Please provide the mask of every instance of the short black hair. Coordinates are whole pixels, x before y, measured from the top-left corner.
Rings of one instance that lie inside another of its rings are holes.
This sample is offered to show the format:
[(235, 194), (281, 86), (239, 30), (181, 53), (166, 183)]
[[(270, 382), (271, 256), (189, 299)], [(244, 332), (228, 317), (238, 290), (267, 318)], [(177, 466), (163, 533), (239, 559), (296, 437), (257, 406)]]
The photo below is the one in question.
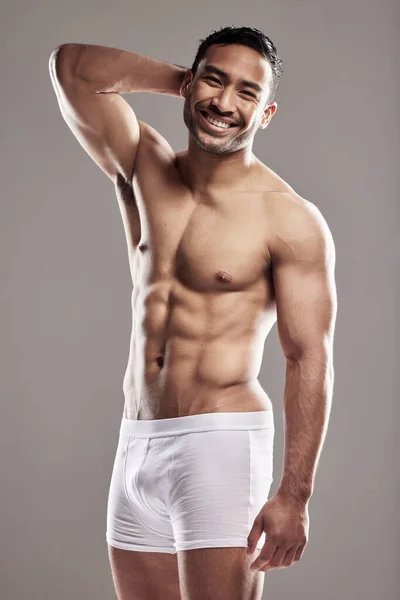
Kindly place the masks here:
[(205, 39), (201, 39), (191, 70), (194, 77), (199, 64), (204, 57), (207, 49), (212, 45), (217, 44), (240, 44), (254, 49), (267, 59), (270, 63), (272, 70), (271, 90), (267, 100), (267, 105), (272, 102), (279, 84), (283, 71), (283, 63), (272, 40), (265, 34), (261, 31), (255, 28), (246, 26), (242, 27), (226, 26), (217, 30), (213, 30)]

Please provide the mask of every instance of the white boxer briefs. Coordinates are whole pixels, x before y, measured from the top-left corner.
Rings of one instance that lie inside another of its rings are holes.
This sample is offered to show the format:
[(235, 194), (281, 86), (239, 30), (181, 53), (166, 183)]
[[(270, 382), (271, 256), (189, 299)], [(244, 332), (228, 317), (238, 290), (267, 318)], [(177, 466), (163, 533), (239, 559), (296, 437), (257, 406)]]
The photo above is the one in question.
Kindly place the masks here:
[[(247, 538), (258, 513), (267, 500), (273, 477), (273, 454), (274, 422), (272, 409), (267, 411), (210, 413), (163, 419), (143, 420), (122, 419), (119, 438), (108, 496), (106, 541), (113, 547), (129, 550), (174, 553), (178, 551), (196, 548), (247, 546)], [(263, 533), (256, 547), (261, 549), (266, 539)]]

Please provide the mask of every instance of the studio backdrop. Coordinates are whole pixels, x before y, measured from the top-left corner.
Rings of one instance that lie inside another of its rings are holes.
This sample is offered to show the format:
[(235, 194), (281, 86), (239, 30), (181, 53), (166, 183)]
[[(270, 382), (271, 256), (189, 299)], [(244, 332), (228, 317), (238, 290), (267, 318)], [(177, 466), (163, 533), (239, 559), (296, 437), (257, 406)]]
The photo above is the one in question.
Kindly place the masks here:
[[(398, 498), (399, 412), (394, 370), (398, 369), (399, 157), (398, 2), (394, 0), (276, 1), (159, 2), (78, 0), (14, 0), (1, 8), (1, 205), (0, 228), (1, 308), (0, 516), (1, 520), (0, 593), (2, 600), (86, 600), (115, 598), (105, 539), (107, 494), (123, 407), (122, 381), (128, 357), (131, 316), (131, 282), (123, 227), (112, 183), (83, 151), (61, 117), (49, 76), (48, 62), (51, 51), (64, 42), (99, 44), (125, 49), (173, 63), (191, 66), (199, 40), (218, 27), (229, 25), (258, 27), (272, 38), (284, 63), (284, 72), (275, 100), (279, 106), (268, 128), (257, 133), (253, 149), (257, 157), (321, 210), (335, 239), (338, 312), (334, 347), (335, 386), (331, 416), (310, 504), (310, 537), (302, 560), (291, 567), (266, 573), (264, 596), (272, 600), (396, 600), (399, 596), (398, 565), (399, 511)], [(188, 133), (183, 121), (181, 98), (139, 93), (124, 96), (141, 120), (157, 128), (177, 152), (187, 147)], [(275, 325), (267, 341), (259, 380), (273, 402), (276, 427), (272, 495), (279, 484), (283, 457), (283, 395), (285, 364)]]

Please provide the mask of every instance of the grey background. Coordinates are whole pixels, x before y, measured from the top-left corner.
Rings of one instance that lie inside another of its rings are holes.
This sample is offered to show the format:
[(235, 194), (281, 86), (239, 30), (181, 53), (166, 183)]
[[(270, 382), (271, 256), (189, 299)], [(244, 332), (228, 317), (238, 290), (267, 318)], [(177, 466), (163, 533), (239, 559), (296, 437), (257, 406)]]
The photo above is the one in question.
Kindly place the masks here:
[[(285, 71), (276, 98), (278, 110), (267, 130), (257, 132), (254, 153), (323, 212), (336, 241), (339, 308), (335, 341), (335, 390), (330, 425), (310, 503), (310, 539), (302, 560), (292, 567), (267, 573), (264, 596), (272, 600), (377, 600), (395, 600), (399, 586), (395, 568), (398, 557), (398, 407), (394, 374), (398, 357), (396, 297), (399, 258), (398, 221), (399, 160), (398, 3), (394, 0), (279, 1), (215, 2), (188, 3), (183, 0), (159, 2), (72, 0), (61, 2), (19, 0), (2, 5), (1, 36), (1, 192), (0, 239), (1, 297), (1, 413), (0, 424), (1, 488), (1, 599), (105, 600), (115, 597), (105, 542), (106, 501), (123, 405), (122, 382), (127, 362), (131, 321), (129, 269), (122, 223), (112, 184), (81, 148), (61, 118), (47, 69), (50, 52), (62, 42), (87, 42), (119, 47), (173, 63), (191, 65), (200, 38), (222, 25), (248, 25), (262, 28), (274, 41), (284, 61)], [(139, 94), (127, 96), (139, 117), (159, 130), (177, 151), (187, 146), (187, 131), (182, 120), (183, 100), (159, 95)], [(260, 380), (274, 403), (276, 428), (273, 494), (280, 483), (283, 451), (282, 406), (285, 366), (275, 327), (267, 341)]]

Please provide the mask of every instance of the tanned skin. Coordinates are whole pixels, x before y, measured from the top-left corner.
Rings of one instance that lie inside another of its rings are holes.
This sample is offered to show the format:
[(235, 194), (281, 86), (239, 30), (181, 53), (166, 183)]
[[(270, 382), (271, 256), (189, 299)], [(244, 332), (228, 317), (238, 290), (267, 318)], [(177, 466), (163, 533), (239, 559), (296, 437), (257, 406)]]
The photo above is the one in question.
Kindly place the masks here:
[[(326, 432), (333, 391), (333, 338), (336, 315), (335, 252), (332, 236), (321, 212), (255, 156), (251, 149), (256, 132), (267, 127), (277, 108), (276, 102), (267, 103), (272, 76), (270, 62), (253, 49), (235, 44), (210, 46), (194, 77), (191, 70), (126, 51), (100, 46), (64, 43), (50, 57), (50, 73), (62, 115), (79, 142), (114, 184), (124, 226), (132, 280), (132, 331), (129, 358), (123, 386), (125, 398), (124, 417), (131, 419), (160, 419), (205, 413), (272, 410), (271, 401), (258, 380), (265, 340), (275, 321), (286, 360), (286, 382), (284, 395), (285, 449), (283, 476), (277, 493), (264, 505), (249, 535), (249, 546), (253, 550), (263, 530), (268, 532), (267, 541), (253, 565), (255, 572), (247, 569), (240, 599), (259, 599), (262, 589), (260, 575), (267, 570), (289, 566), (300, 559), (308, 540), (308, 503), (313, 491), (315, 474)], [(183, 118), (189, 132), (187, 150), (176, 153), (158, 131), (138, 119), (120, 93), (151, 92), (184, 98)], [(243, 548), (193, 550), (179, 554), (180, 589), (184, 598), (197, 599), (196, 591), (205, 572), (216, 577), (229, 561), (249, 566)], [(140, 554), (111, 549), (121, 598), (129, 598), (129, 569)], [(158, 569), (160, 580), (176, 572), (176, 557), (165, 555), (165, 571)], [(207, 122), (205, 114), (234, 126), (221, 129)], [(163, 598), (181, 598), (175, 582)], [(223, 598), (237, 599), (236, 591), (225, 588)], [(217, 584), (211, 598), (219, 600)], [(188, 557), (196, 556), (196, 567)]]

